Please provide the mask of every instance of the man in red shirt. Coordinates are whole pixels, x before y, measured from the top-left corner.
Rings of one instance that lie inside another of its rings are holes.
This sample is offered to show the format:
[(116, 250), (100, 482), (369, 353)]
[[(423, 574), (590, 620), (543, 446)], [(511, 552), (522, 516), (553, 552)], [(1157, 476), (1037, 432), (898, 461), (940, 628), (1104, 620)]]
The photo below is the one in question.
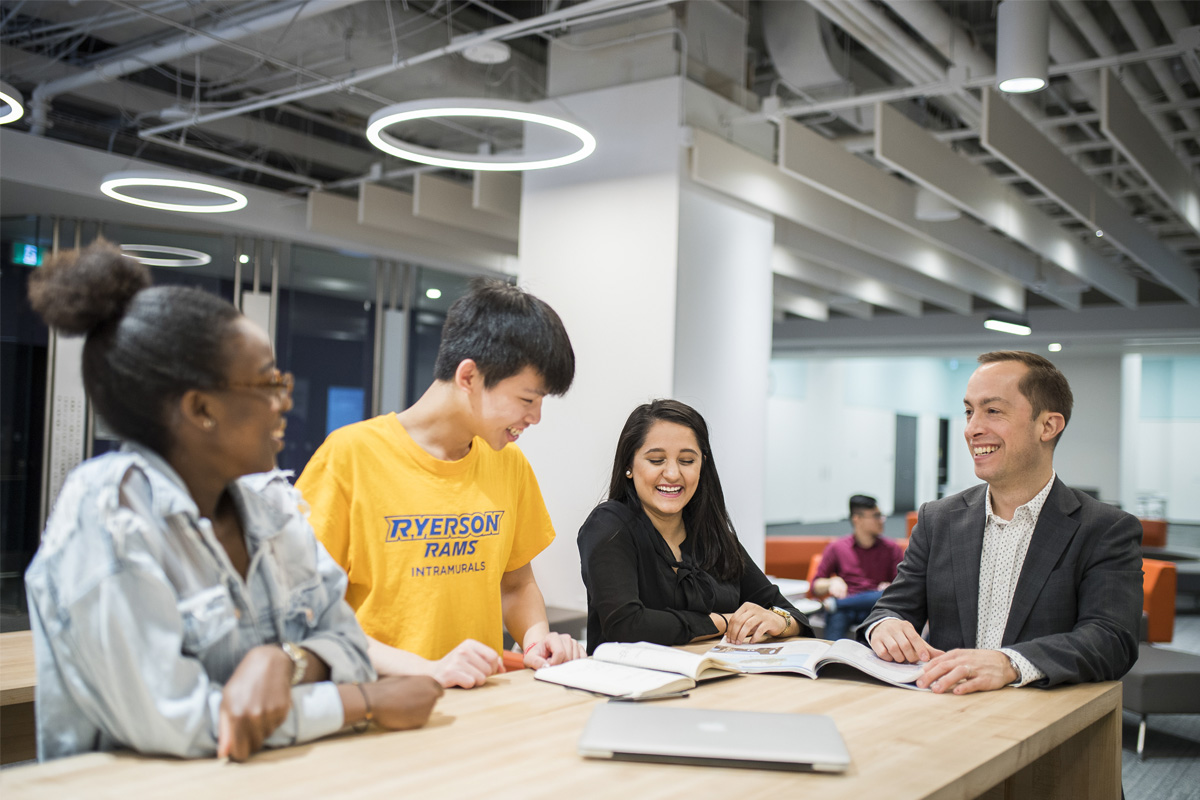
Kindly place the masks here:
[(904, 551), (897, 543), (882, 537), (886, 516), (880, 512), (874, 497), (854, 494), (849, 501), (852, 534), (830, 544), (823, 553), (813, 587), (814, 594), (825, 599), (826, 615), (825, 638), (834, 640), (850, 636), (853, 628), (865, 620), (884, 589), (895, 579)]

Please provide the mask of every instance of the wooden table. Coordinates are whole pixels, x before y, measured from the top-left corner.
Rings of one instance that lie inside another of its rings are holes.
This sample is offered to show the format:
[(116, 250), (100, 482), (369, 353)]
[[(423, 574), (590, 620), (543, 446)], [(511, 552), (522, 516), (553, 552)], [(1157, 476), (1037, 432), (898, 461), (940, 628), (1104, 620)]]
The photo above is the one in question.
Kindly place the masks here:
[(844, 671), (818, 680), (786, 675), (744, 676), (702, 685), (687, 698), (659, 702), (682, 706), (830, 714), (836, 722), (854, 759), (848, 774), (831, 775), (587, 760), (576, 755), (576, 740), (598, 698), (534, 680), (531, 671), (498, 675), (477, 690), (448, 690), (427, 727), (410, 732), (353, 734), (258, 755), (247, 764), (145, 758), (128, 754), (92, 754), (34, 766), (10, 768), (0, 773), (0, 794), (7, 800), (53, 797), (234, 797), (238, 796), (309, 797), (564, 798), (761, 797), (882, 798), (1117, 798), (1120, 794), (1120, 682), (1048, 689), (1011, 689), (964, 697), (934, 695), (889, 687)]
[(36, 758), (34, 708), (33, 704), (36, 682), (36, 675), (31, 631), (22, 631), (0, 634), (0, 763), (9, 763)]

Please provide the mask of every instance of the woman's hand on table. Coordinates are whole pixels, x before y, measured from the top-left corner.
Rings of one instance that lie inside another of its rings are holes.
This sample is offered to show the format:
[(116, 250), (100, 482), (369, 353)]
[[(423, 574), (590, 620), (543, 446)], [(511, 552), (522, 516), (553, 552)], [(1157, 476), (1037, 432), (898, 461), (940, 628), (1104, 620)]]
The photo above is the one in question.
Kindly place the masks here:
[(286, 718), (292, 704), (291, 691), (292, 661), (277, 645), (261, 645), (248, 651), (224, 687), (219, 713), (217, 756), (242, 762), (261, 748), (264, 741)]
[(344, 709), (346, 725), (356, 724), (366, 719), (366, 706), (368, 702), (373, 721), (387, 730), (402, 730), (420, 727), (426, 723), (436, 702), (445, 693), (442, 685), (431, 676), (386, 676), (373, 683), (356, 684), (342, 684), (338, 686)]
[(746, 602), (730, 616), (725, 636), (728, 641), (735, 644), (748, 644), (761, 642), (773, 637), (782, 636), (787, 626), (787, 621), (780, 615), (757, 604)]

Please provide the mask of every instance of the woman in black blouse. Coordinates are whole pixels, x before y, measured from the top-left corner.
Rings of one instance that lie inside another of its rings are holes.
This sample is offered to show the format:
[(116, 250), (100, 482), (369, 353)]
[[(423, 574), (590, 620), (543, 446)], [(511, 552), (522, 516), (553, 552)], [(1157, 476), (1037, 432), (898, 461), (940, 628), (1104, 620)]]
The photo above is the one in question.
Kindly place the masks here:
[(608, 498), (592, 512), (578, 533), (583, 579), (588, 592), (588, 653), (606, 641), (643, 641), (676, 646), (724, 634), (733, 643), (759, 642), (771, 637), (813, 635), (805, 617), (784, 599), (742, 548), (729, 518), (703, 418), (692, 408), (675, 400), (657, 400), (634, 409), (619, 438)]

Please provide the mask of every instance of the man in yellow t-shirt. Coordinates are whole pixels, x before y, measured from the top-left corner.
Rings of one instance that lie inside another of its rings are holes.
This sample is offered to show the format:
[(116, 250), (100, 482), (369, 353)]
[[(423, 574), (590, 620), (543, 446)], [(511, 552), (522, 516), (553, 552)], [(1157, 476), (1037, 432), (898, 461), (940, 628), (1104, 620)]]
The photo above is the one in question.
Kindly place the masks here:
[(444, 327), (431, 386), (411, 408), (341, 428), (330, 435), (310, 460), (296, 484), (311, 507), (310, 520), (317, 536), (350, 577), (346, 596), (368, 637), (368, 652), (379, 675), (428, 674), (446, 686), (477, 687), (500, 668), (503, 624), (522, 647), (526, 666), (535, 668), (584, 656), (581, 645), (566, 635), (550, 633), (543, 598), (532, 573), (531, 560), (554, 539), (554, 531), (532, 468), (514, 443), (525, 429), (539, 421), (543, 396), (564, 394), (574, 378), (574, 353), (560, 318), (546, 303), (503, 281), (476, 279), (469, 293), (452, 305)]

